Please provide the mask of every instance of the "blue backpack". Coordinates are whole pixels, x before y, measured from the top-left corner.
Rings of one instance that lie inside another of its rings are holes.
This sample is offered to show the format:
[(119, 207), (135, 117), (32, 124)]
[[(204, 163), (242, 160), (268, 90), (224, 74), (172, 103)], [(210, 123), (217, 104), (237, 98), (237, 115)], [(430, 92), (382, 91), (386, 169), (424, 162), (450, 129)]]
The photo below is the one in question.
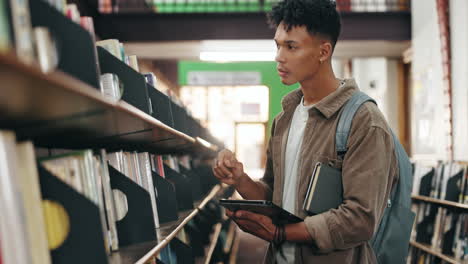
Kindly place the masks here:
[[(415, 215), (411, 210), (412, 168), (408, 157), (404, 149), (395, 134), (392, 132), (396, 156), (399, 169), (399, 179), (395, 187), (393, 188), (381, 221), (377, 230), (370, 242), (376, 256), (379, 264), (405, 264), (408, 253), (409, 241)], [(345, 105), (341, 116), (338, 123), (336, 134), (336, 150), (339, 157), (343, 158), (347, 150), (346, 146), (353, 118), (359, 107), (367, 101), (376, 102), (363, 92), (359, 91), (354, 93)]]

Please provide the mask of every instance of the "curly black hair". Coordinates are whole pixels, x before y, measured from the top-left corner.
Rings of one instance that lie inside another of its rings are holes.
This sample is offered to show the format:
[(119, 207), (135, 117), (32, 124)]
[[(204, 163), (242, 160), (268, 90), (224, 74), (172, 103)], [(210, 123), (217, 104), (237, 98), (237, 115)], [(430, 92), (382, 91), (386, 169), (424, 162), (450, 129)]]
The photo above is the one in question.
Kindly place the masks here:
[(276, 4), (268, 15), (268, 19), (271, 26), (277, 27), (282, 21), (288, 31), (293, 27), (298, 26), (306, 26), (308, 32), (314, 35), (320, 34), (319, 35), (329, 38), (333, 47), (335, 46), (339, 36), (341, 28), (341, 21), (340, 16), (336, 8), (336, 2), (333, 0), (282, 0)]

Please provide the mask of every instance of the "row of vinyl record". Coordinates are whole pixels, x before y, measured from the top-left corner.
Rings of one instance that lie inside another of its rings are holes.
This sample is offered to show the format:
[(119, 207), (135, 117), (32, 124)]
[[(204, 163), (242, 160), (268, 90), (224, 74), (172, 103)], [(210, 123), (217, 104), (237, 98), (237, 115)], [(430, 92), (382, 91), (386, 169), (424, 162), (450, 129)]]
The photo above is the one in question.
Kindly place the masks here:
[[(125, 51), (124, 45), (116, 39), (109, 39), (105, 40), (97, 41), (96, 45), (105, 49), (111, 54), (129, 66), (136, 71), (140, 73), (137, 56), (135, 55), (127, 55)], [(100, 88), (102, 93), (109, 98), (120, 100), (123, 93), (124, 88), (122, 83), (119, 79), (118, 75), (111, 73), (106, 73), (100, 75)], [(141, 73), (145, 78), (146, 82), (155, 88), (160, 88), (157, 82), (157, 78), (153, 72), (148, 72), (146, 73)], [(181, 100), (170, 90), (166, 88), (167, 89), (160, 89), (160, 91), (166, 95), (171, 97), (173, 101), (182, 106)]]
[[(8, 52), (13, 50), (22, 62), (28, 64), (36, 64), (45, 72), (52, 71), (58, 64), (57, 44), (49, 29), (45, 27), (41, 26), (32, 27), (31, 20), (29, 1), (15, 0), (0, 0), (0, 52)], [(65, 0), (44, 0), (64, 15), (87, 30), (94, 36), (94, 28), (92, 18), (87, 16), (80, 16), (77, 6), (74, 4), (67, 4)]]
[[(175, 264), (180, 263), (185, 264), (200, 263), (199, 259), (206, 258), (206, 248), (212, 244), (216, 245), (210, 257), (210, 263), (227, 263), (231, 252), (235, 236), (235, 232), (230, 232), (232, 228), (232, 221), (223, 219), (221, 206), (216, 201), (212, 200), (192, 219), (184, 226), (174, 239), (155, 256), (152, 263), (165, 264)], [(220, 230), (218, 236), (214, 238), (215, 224), (220, 225)]]
[[(140, 72), (136, 56), (126, 54), (123, 44), (116, 39), (110, 39), (95, 41), (94, 23), (91, 17), (81, 17), (75, 5), (66, 5), (64, 10), (58, 10), (43, 0), (28, 0), (24, 1), (14, 0), (0, 0), (0, 45), (0, 52), (17, 54), (18, 59), (26, 63), (36, 65), (44, 72), (62, 71), (100, 91), (104, 96), (113, 101), (123, 100), (157, 119), (163, 123), (193, 137), (199, 137), (216, 144), (222, 144), (212, 137), (210, 133), (198, 124), (185, 127), (186, 123), (194, 122), (199, 123), (191, 115), (180, 99), (165, 85), (159, 85), (155, 74), (151, 72)], [(9, 6), (20, 6), (21, 12), (15, 9)], [(22, 18), (20, 23), (15, 23), (18, 17)]]
[[(187, 111), (189, 111), (183, 104), (182, 100), (166, 86), (158, 84), (157, 76), (152, 72), (141, 72), (139, 67), (137, 55), (126, 55), (124, 44), (116, 39), (107, 39), (105, 40), (96, 41), (96, 46), (102, 47), (115, 57), (132, 68), (134, 70), (144, 76), (146, 82), (154, 88), (169, 97), (170, 97), (172, 102), (182, 107)], [(117, 75), (112, 73), (100, 74), (101, 87), (100, 88), (102, 93), (108, 97), (117, 100), (121, 99), (123, 92), (124, 86)]]
[[(60, 59), (58, 50), (60, 44), (56, 42), (56, 38), (48, 28), (43, 26), (32, 26), (28, 1), (8, 0), (0, 0), (0, 44), (0, 52), (6, 52), (14, 49), (19, 59), (25, 63), (38, 65), (43, 72), (49, 72), (54, 71), (57, 67)], [(67, 4), (65, 0), (37, 0), (47, 2), (72, 21), (81, 26), (89, 32), (93, 40), (95, 40), (95, 34), (93, 18), (88, 16), (80, 16), (80, 12), (75, 4)], [(136, 55), (127, 55), (124, 49), (124, 45), (116, 39), (98, 40), (95, 44), (105, 49), (117, 58), (134, 69), (135, 71), (140, 72)], [(116, 74), (107, 73), (100, 76), (101, 80), (101, 90), (104, 95), (118, 100), (121, 97), (123, 88)], [(148, 83), (154, 87), (158, 87), (155, 74), (151, 72), (143, 73)], [(160, 91), (172, 98), (179, 106), (182, 102), (167, 88)]]
[[(416, 213), (416, 216), (411, 236), (412, 240), (427, 246), (436, 251), (440, 252), (445, 255), (460, 260), (468, 260), (468, 214), (462, 209), (455, 207), (449, 207), (445, 208), (438, 204), (417, 202), (413, 204), (412, 211)], [(413, 167), (413, 187), (412, 194), (417, 195), (464, 204), (468, 204), (468, 169), (467, 165), (460, 162), (442, 162), (440, 161), (435, 164), (420, 162), (416, 162)], [(409, 257), (408, 263), (440, 263), (440, 258), (432, 256), (419, 249), (412, 247)]]
[[(435, 250), (447, 256), (460, 260), (468, 261), (468, 213), (461, 213), (458, 211), (444, 208), (434, 204), (421, 203), (413, 205), (413, 211), (416, 212), (416, 216), (413, 231), (411, 235), (413, 241), (426, 245)], [(417, 250), (412, 249), (409, 263), (440, 263), (423, 254)]]
[(413, 195), (420, 195), (464, 204), (468, 204), (468, 165), (457, 162), (438, 162), (437, 166), (430, 166), (418, 163), (414, 165), (413, 189), (412, 192)]
[[(75, 220), (59, 202), (44, 198), (42, 179), (44, 173), (52, 175), (76, 192), (90, 200), (99, 210), (97, 223), (101, 223), (102, 240), (104, 245), (98, 245), (109, 254), (119, 248), (119, 233), (116, 225), (132, 210), (133, 214), (146, 210), (141, 218), (130, 224), (135, 226), (150, 221), (149, 230), (142, 230), (146, 234), (156, 233), (155, 227), (159, 227), (159, 219), (168, 219), (160, 206), (172, 208), (178, 213), (177, 198), (166, 204), (160, 201), (166, 193), (157, 193), (158, 186), (169, 171), (173, 174), (184, 169), (189, 174), (192, 161), (187, 157), (178, 158), (170, 156), (163, 157), (147, 153), (123, 152), (106, 153), (103, 149), (97, 153), (91, 150), (73, 151), (45, 151), (41, 149), (35, 149), (31, 142), (17, 143), (13, 132), (0, 131), (0, 209), (2, 213), (2, 221), (0, 221), (0, 253), (3, 263), (25, 263), (44, 264), (51, 263), (50, 251), (59, 249), (69, 238), (69, 233), (78, 228), (71, 226)], [(145, 190), (149, 200), (132, 201), (111, 183), (117, 172), (129, 180), (124, 184), (131, 185), (129, 181)], [(151, 235), (146, 237), (146, 241), (157, 238)], [(194, 199), (190, 199), (191, 204), (186, 208), (193, 208)], [(210, 174), (212, 180), (210, 187), (217, 182)], [(177, 184), (168, 180), (168, 185), (175, 185), (177, 190)], [(79, 217), (89, 217), (83, 211)], [(185, 193), (188, 189), (191, 198), (190, 186), (186, 186)], [(125, 246), (129, 245), (129, 239), (125, 238)], [(144, 204), (150, 204), (149, 208), (145, 208)], [(131, 209), (129, 202), (134, 202)], [(85, 255), (91, 252), (80, 252)], [(157, 178), (158, 184), (152, 180)], [(179, 188), (179, 196), (183, 194)], [(73, 251), (80, 251), (76, 247)], [(177, 217), (168, 220), (177, 220)]]

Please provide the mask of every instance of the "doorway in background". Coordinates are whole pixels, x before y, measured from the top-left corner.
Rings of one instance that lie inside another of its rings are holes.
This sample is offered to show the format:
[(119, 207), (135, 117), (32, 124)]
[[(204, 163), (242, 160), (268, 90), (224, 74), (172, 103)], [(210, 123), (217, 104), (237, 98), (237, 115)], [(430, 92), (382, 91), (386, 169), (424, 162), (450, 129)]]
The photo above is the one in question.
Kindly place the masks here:
[(210, 131), (213, 136), (224, 142), (227, 149), (235, 152), (237, 159), (243, 163), (245, 171), (253, 178), (261, 177), (263, 173), (266, 148), (266, 131), (269, 113), (269, 88), (265, 86), (255, 85), (247, 86), (183, 86), (180, 91), (181, 99), (193, 116), (201, 121)]

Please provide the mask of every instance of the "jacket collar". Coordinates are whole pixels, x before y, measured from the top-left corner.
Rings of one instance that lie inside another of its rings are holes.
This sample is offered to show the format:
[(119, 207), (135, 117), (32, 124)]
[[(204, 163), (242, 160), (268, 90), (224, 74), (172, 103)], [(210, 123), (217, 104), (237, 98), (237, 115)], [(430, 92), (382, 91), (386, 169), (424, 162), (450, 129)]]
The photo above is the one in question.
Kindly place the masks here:
[[(313, 109), (317, 109), (321, 113), (328, 119), (341, 109), (342, 106), (346, 103), (353, 93), (359, 90), (356, 83), (354, 79), (343, 79), (344, 83), (341, 87), (330, 94), (317, 103), (316, 105), (309, 110), (309, 114)], [(291, 92), (284, 97), (282, 101), (282, 106), (284, 111), (287, 112), (294, 111), (296, 107), (301, 101), (303, 94), (300, 88)]]

